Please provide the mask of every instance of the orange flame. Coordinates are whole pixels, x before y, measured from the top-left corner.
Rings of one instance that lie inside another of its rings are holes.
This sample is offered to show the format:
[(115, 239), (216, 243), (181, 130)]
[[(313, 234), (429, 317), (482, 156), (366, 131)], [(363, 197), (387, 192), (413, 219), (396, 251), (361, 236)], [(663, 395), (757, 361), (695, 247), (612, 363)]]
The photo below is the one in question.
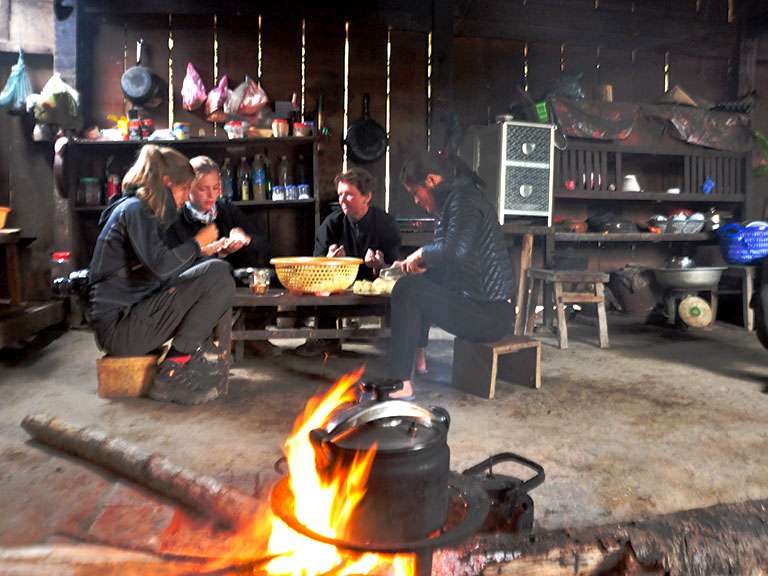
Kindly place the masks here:
[[(326, 471), (321, 474), (317, 469), (315, 451), (309, 437), (310, 431), (323, 426), (338, 407), (355, 400), (354, 387), (364, 371), (363, 366), (356, 371), (342, 376), (325, 395), (311, 398), (294, 424), (293, 432), (284, 445), (289, 472), (289, 484), (295, 500), (294, 513), (297, 520), (315, 532), (333, 538), (339, 537), (355, 508), (365, 495), (368, 476), (376, 453), (376, 447), (363, 454), (357, 455), (349, 467), (335, 467), (330, 474)], [(316, 541), (296, 532), (272, 514), (271, 510), (239, 535), (237, 544), (232, 544), (231, 557), (244, 558), (256, 556), (253, 549), (262, 541), (271, 524), (266, 556), (276, 556), (261, 570), (270, 575), (316, 576), (331, 573), (341, 576), (368, 574), (395, 576), (414, 576), (414, 561), (412, 555), (359, 554)]]

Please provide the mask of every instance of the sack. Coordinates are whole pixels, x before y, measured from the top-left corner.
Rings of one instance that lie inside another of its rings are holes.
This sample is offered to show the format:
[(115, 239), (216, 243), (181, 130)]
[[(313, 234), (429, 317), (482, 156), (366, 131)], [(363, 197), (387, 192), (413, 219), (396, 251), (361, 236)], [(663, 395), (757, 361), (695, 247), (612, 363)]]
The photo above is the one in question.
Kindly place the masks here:
[(0, 95), (0, 107), (7, 108), (13, 112), (24, 112), (27, 98), (32, 92), (31, 83), (26, 68), (23, 55), (23, 51), (19, 49), (19, 54), (17, 62), (11, 69), (10, 75)]
[(269, 100), (267, 95), (260, 85), (253, 81), (250, 77), (246, 75), (245, 80), (238, 89), (243, 88), (243, 92), (238, 110), (238, 114), (246, 116), (254, 116), (260, 113), (263, 108), (268, 104)]
[(182, 102), (184, 110), (193, 111), (200, 107), (205, 103), (207, 96), (203, 82), (199, 74), (191, 62), (187, 63), (187, 71), (181, 88)]
[(207, 120), (214, 122), (225, 122), (228, 118), (224, 108), (227, 100), (231, 91), (227, 88), (228, 82), (228, 78), (225, 74), (221, 79), (217, 87), (213, 88), (208, 95), (205, 107)]

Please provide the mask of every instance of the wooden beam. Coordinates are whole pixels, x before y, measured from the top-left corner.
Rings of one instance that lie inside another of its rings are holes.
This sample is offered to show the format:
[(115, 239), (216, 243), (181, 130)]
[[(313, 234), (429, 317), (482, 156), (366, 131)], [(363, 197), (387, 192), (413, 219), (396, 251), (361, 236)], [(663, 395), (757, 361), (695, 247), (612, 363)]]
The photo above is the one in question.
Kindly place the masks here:
[(453, 122), (453, 52), (453, 26), (454, 0), (433, 0), (432, 7), (431, 109), (429, 121), (431, 134), (429, 144), (432, 150), (446, 146), (450, 127)]

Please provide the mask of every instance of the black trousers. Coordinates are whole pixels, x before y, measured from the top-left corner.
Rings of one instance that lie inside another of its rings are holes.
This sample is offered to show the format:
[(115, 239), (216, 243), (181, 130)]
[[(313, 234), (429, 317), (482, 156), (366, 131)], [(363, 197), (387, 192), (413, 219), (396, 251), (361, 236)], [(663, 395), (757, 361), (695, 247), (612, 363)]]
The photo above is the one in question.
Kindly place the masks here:
[(209, 259), (190, 268), (181, 274), (172, 284), (135, 305), (109, 329), (98, 331), (97, 338), (102, 348), (109, 354), (119, 356), (133, 356), (146, 354), (156, 349), (173, 337), (173, 345), (179, 352), (192, 353), (211, 335), (213, 329), (225, 312), (232, 304), (235, 286), (230, 266), (225, 260)]
[(513, 331), (515, 315), (514, 303), (504, 301), (478, 301), (451, 291), (421, 275), (413, 275), (402, 278), (396, 283), (391, 296), (391, 324), (390, 377), (403, 380), (411, 378), (416, 348), (426, 344), (425, 335), (430, 325), (437, 326), (454, 335), (471, 341), (488, 342), (500, 339)]

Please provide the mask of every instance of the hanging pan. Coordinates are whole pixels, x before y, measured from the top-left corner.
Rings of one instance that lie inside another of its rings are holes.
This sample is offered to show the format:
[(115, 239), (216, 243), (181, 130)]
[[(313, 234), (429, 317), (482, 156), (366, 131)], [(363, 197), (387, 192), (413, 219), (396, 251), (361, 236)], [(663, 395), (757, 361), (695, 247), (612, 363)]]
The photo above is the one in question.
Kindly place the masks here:
[(136, 65), (126, 70), (121, 77), (121, 86), (123, 93), (127, 99), (137, 106), (150, 107), (154, 107), (160, 103), (159, 94), (159, 82), (157, 77), (147, 68), (141, 64), (142, 58), (143, 45), (144, 39), (137, 40)]
[(369, 113), (370, 99), (369, 94), (365, 93), (363, 97), (363, 109), (362, 118), (355, 121), (348, 128), (345, 141), (350, 156), (353, 161), (361, 164), (374, 162), (383, 156), (386, 150), (387, 142), (387, 135), (385, 129), (370, 117)]

